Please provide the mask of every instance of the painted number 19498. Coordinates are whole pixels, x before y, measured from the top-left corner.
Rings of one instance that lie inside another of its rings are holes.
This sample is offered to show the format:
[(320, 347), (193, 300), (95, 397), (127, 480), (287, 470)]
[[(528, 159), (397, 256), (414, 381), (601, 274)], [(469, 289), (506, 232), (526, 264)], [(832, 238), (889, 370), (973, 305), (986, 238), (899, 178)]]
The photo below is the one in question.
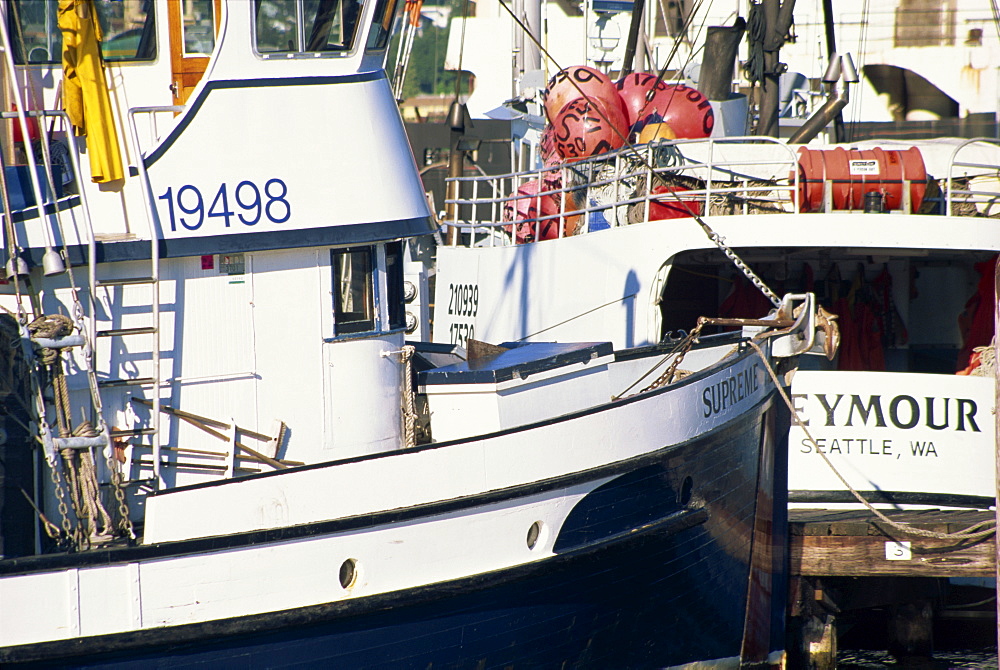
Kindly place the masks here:
[[(240, 181), (232, 190), (226, 183), (222, 183), (208, 204), (208, 198), (194, 185), (182, 185), (175, 192), (172, 186), (156, 199), (166, 201), (171, 232), (176, 231), (178, 222), (182, 228), (191, 231), (198, 230), (209, 219), (223, 219), (225, 229), (231, 227), (231, 218), (247, 226), (254, 226), (263, 219), (278, 224), (288, 221), (291, 216), (291, 204), (288, 198), (288, 186), (280, 179), (270, 179), (261, 187), (251, 181)], [(239, 207), (231, 208), (231, 202)]]

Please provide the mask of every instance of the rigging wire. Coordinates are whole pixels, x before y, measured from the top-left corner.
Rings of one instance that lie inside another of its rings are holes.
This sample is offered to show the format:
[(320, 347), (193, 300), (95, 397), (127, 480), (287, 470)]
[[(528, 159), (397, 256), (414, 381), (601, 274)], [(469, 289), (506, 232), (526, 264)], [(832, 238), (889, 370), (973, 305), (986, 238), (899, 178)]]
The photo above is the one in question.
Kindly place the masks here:
[(992, 14), (994, 27), (997, 32), (998, 38), (1000, 38), (1000, 7), (998, 7), (998, 0), (990, 0)]
[[(870, 0), (864, 0), (862, 7), (861, 26), (857, 50), (857, 69), (863, 73), (866, 61), (869, 30), (870, 6)], [(860, 105), (863, 88), (857, 85), (852, 101), (849, 128), (846, 132), (846, 137), (840, 140), (844, 142), (853, 142), (856, 123), (861, 114)], [(851, 85), (844, 82), (844, 86)]]

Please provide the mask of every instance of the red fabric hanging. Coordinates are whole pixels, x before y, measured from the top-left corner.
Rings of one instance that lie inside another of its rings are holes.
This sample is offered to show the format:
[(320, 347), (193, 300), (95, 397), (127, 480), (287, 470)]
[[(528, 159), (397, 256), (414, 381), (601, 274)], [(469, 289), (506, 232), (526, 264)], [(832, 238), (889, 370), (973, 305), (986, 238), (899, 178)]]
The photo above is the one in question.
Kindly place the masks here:
[(963, 311), (959, 316), (958, 321), (963, 343), (957, 359), (957, 370), (966, 374), (978, 365), (978, 358), (973, 362), (973, 348), (989, 345), (994, 335), (994, 318), (996, 299), (994, 288), (995, 269), (1000, 255), (992, 259), (978, 263), (974, 267), (981, 274), (976, 291), (968, 300)]

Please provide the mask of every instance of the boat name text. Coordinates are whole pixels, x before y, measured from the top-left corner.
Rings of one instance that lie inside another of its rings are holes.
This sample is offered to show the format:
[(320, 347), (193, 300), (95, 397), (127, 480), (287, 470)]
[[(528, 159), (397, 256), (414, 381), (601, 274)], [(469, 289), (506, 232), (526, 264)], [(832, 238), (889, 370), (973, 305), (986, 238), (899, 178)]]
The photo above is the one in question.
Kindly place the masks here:
[(704, 389), (702, 396), (704, 407), (703, 416), (707, 418), (722, 411), (756, 392), (760, 385), (758, 373), (759, 364), (754, 364), (745, 369)]
[[(920, 399), (907, 395), (900, 395), (884, 400), (881, 395), (809, 394), (791, 394), (796, 410), (802, 413), (810, 397), (815, 398), (822, 410), (821, 416), (825, 416), (824, 426), (838, 426), (851, 427), (858, 425), (888, 428), (890, 424), (899, 429), (912, 429), (922, 424), (931, 429), (982, 432), (976, 421), (978, 407), (974, 400), (966, 398), (941, 398), (927, 397)], [(808, 411), (802, 419), (804, 425), (809, 425)]]

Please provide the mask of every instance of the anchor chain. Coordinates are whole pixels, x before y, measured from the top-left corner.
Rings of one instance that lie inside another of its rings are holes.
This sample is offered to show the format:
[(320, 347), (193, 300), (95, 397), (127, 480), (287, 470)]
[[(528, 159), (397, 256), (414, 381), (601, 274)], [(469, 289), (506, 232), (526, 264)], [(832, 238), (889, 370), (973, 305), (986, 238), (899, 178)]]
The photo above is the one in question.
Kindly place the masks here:
[[(51, 456), (46, 458), (57, 497), (64, 531), (76, 549), (90, 545), (92, 539), (114, 534), (114, 524), (102, 501), (96, 461), (91, 449), (81, 450), (66, 448), (59, 450), (66, 477), (65, 486), (59, 472), (59, 466)], [(53, 402), (58, 433), (61, 438), (76, 437), (98, 437), (103, 433), (85, 419), (73, 429), (72, 423), (70, 395), (59, 349), (41, 348), (35, 356), (47, 372), (53, 391)], [(45, 315), (28, 325), (28, 332), (34, 338), (60, 338), (72, 334), (74, 327), (82, 333), (80, 324), (63, 315)], [(112, 445), (107, 444), (109, 476), (121, 519), (119, 529), (131, 539), (135, 538), (118, 472), (111, 461), (113, 454)], [(69, 520), (66, 486), (74, 514), (79, 523), (75, 530)], [(51, 428), (44, 419), (44, 402), (39, 411), (42, 432), (50, 434)]]
[(704, 316), (699, 318), (696, 326), (674, 350), (678, 352), (674, 359), (665, 371), (656, 380), (638, 392), (642, 394), (666, 385), (672, 382), (677, 369), (690, 349), (697, 340), (703, 328), (707, 321)]
[(775, 307), (781, 307), (781, 300), (763, 281), (725, 242), (724, 238), (716, 232), (699, 216), (693, 217), (709, 238), (745, 276), (753, 285), (765, 295)]

